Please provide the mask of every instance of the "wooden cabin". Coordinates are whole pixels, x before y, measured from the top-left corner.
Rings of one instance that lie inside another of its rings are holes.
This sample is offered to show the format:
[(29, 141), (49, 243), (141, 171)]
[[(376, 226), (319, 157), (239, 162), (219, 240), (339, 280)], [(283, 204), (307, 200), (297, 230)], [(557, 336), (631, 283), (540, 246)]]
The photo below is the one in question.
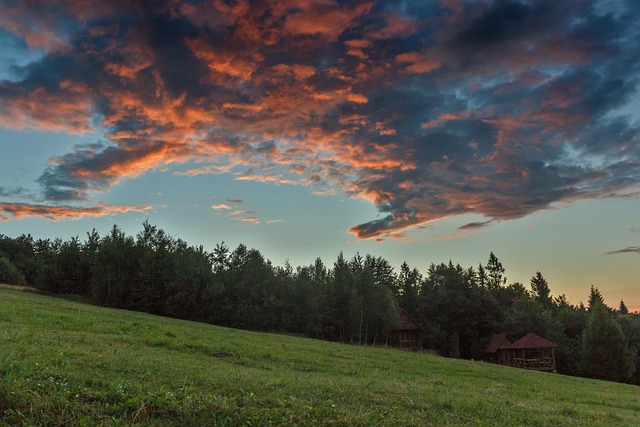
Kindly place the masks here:
[(398, 322), (395, 328), (389, 331), (387, 339), (387, 345), (393, 347), (414, 350), (418, 350), (422, 348), (422, 339), (423, 331), (419, 324), (418, 324), (406, 310), (401, 309), (399, 315)]
[(550, 371), (555, 372), (556, 366), (554, 348), (556, 344), (534, 334), (529, 333), (515, 342), (506, 334), (495, 335), (486, 351), (492, 362), (508, 366), (544, 371)]
[(510, 347), (515, 341), (508, 335), (504, 333), (494, 336), (489, 346), (485, 352), (488, 356), (489, 360), (493, 363), (510, 366), (514, 366), (513, 353)]

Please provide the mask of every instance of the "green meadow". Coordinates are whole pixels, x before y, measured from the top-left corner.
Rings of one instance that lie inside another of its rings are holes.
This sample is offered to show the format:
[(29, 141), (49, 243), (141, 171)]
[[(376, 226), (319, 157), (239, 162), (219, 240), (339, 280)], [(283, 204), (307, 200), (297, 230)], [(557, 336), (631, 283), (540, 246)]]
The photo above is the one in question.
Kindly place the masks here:
[(108, 309), (16, 290), (0, 289), (0, 425), (80, 425), (235, 426), (302, 425), (440, 425), (607, 425), (637, 425), (640, 415), (640, 389), (634, 386), (502, 367), (480, 362), (447, 359), (428, 354), (325, 342), (283, 335), (249, 332), (113, 309)]

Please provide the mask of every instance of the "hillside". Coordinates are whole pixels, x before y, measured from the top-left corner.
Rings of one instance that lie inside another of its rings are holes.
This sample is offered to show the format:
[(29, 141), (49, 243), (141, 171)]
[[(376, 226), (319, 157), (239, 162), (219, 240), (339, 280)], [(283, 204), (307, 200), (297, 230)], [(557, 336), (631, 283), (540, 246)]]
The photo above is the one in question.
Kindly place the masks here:
[(476, 362), (449, 359), (388, 349), (353, 346), (272, 334), (255, 333), (113, 309), (107, 309), (15, 290), (0, 288), (0, 425), (132, 425), (535, 425), (635, 425), (640, 408), (639, 388), (627, 385), (513, 369)]

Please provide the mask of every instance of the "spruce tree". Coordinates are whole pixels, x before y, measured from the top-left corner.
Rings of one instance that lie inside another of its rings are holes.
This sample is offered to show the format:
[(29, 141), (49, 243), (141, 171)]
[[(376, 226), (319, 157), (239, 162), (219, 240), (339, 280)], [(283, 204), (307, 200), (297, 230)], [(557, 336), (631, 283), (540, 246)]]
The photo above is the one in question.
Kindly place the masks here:
[(595, 303), (600, 303), (604, 306), (604, 299), (598, 288), (592, 285), (590, 290), (590, 294), (588, 300), (588, 310), (591, 311)]
[(507, 279), (504, 277), (505, 269), (495, 254), (491, 251), (487, 264), (485, 268), (487, 276), (487, 281), (489, 289), (497, 290), (506, 283)]
[(621, 314), (628, 314), (629, 312), (627, 307), (623, 300), (620, 301), (619, 310)]
[(612, 317), (606, 306), (598, 300), (594, 300), (590, 308), (590, 313), (582, 337), (582, 366), (584, 374), (589, 377), (606, 380), (617, 381), (626, 381), (630, 379), (635, 369), (633, 354), (629, 348), (627, 340), (620, 326)]
[(546, 280), (539, 271), (530, 279), (530, 285), (533, 293), (534, 299), (543, 305), (543, 306), (548, 307), (552, 305), (552, 300), (550, 290), (548, 284)]

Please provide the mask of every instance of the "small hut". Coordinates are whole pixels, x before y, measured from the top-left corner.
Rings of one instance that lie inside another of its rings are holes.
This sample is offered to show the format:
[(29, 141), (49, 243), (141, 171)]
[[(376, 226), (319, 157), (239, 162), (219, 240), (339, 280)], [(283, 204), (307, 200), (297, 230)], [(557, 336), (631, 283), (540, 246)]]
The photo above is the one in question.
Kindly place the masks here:
[(556, 371), (554, 347), (558, 345), (532, 333), (529, 333), (511, 345), (515, 367), (545, 371)]
[(494, 336), (489, 346), (485, 352), (488, 355), (490, 362), (510, 366), (514, 366), (513, 353), (511, 347), (514, 341), (508, 334), (505, 333)]
[(403, 348), (413, 350), (417, 350), (422, 348), (422, 335), (423, 331), (419, 324), (418, 324), (406, 310), (401, 309), (399, 315), (398, 323), (394, 329), (390, 330), (387, 339), (387, 345), (392, 347)]

